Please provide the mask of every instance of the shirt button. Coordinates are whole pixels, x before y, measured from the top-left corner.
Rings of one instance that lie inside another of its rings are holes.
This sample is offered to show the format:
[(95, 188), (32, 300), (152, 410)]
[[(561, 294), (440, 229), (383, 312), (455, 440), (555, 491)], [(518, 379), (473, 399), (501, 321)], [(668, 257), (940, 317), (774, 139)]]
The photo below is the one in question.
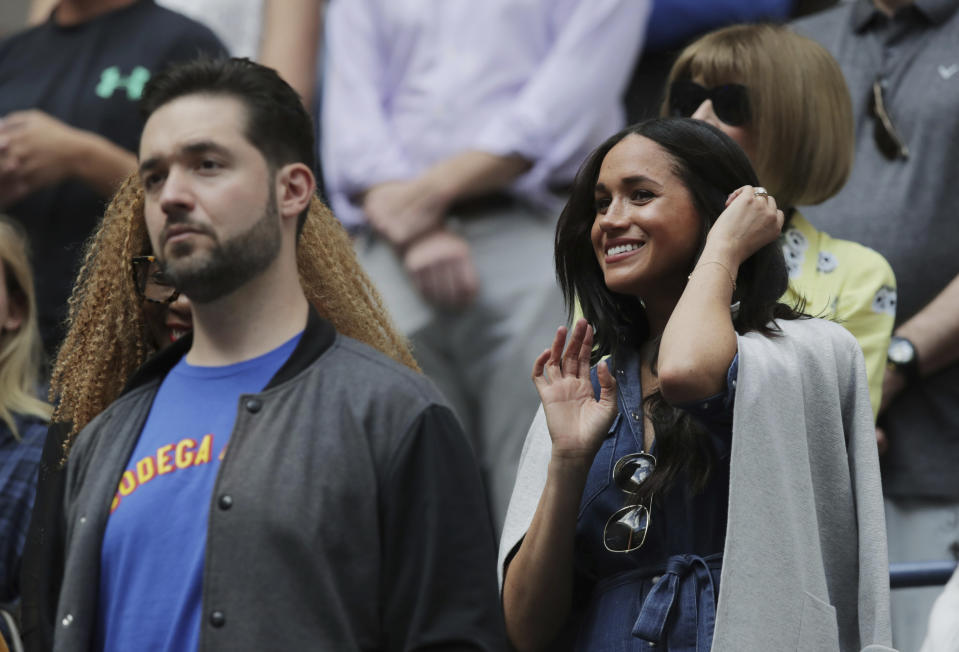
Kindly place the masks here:
[(209, 619), (210, 623), (213, 627), (218, 628), (225, 626), (225, 614), (220, 611), (213, 611), (210, 615)]
[(658, 575), (651, 578), (651, 582), (654, 586), (661, 578), (661, 577), (662, 576)]
[(624, 370), (620, 369), (617, 370), (618, 375), (622, 376), (626, 374), (625, 373)]
[(74, 619), (73, 615), (72, 614), (68, 614), (62, 619), (61, 623), (64, 628), (69, 627), (72, 623)]
[(255, 413), (259, 412), (262, 407), (262, 402), (258, 399), (253, 398), (247, 400), (245, 404), (246, 409), (251, 413)]
[(230, 494), (224, 494), (219, 497), (218, 503), (220, 510), (229, 510), (233, 504), (233, 500)]
[(79, 520), (79, 522), (81, 525), (86, 523), (87, 518), (85, 516), (81, 516)]

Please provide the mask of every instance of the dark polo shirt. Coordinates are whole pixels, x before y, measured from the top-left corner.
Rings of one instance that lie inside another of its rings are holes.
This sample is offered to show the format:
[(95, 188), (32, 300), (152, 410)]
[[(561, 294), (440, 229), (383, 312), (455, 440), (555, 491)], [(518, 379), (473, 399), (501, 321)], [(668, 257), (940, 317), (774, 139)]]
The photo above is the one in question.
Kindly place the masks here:
[[(959, 70), (959, 0), (918, 0), (889, 18), (877, 10), (869, 0), (857, 0), (796, 22), (793, 27), (800, 33), (820, 42), (839, 60), (852, 96), (856, 135), (856, 158), (850, 180), (839, 194), (819, 206), (802, 209), (811, 223), (837, 237), (857, 241), (882, 253), (893, 267), (898, 283), (897, 325), (903, 323), (929, 303), (959, 272)], [(959, 500), (959, 365), (953, 365), (908, 387), (883, 417), (891, 445), (883, 460), (884, 489), (888, 496)], [(872, 85), (877, 78), (882, 82), (886, 108), (909, 150), (908, 159), (887, 160), (878, 149), (874, 135), (875, 119), (870, 112)]]
[[(149, 78), (167, 66), (203, 54), (214, 56), (226, 53), (222, 45), (209, 29), (183, 16), (156, 5), (153, 0), (139, 0), (132, 4), (97, 16), (79, 25), (59, 26), (53, 16), (44, 23), (0, 40), (0, 118), (16, 110), (39, 109), (71, 126), (103, 136), (120, 147), (136, 153), (143, 122), (136, 105)], [(43, 188), (2, 209), (24, 225), (32, 245), (41, 331), (48, 353), (52, 353), (61, 336), (60, 325), (66, 315), (66, 304), (79, 262), (82, 246), (102, 215), (107, 199), (75, 178)]]

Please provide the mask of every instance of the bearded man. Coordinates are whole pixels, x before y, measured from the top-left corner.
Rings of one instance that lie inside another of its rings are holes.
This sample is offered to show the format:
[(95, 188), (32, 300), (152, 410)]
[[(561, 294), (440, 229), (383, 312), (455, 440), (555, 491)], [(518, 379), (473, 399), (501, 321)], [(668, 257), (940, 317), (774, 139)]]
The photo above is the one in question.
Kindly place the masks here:
[[(155, 650), (322, 649), (326, 650), (501, 649), (505, 646), (495, 579), (495, 551), (477, 464), (456, 420), (404, 349), (392, 358), (336, 330), (353, 304), (378, 305), (378, 300), (359, 268), (340, 229), (346, 255), (306, 261), (299, 240), (314, 201), (312, 123), (295, 92), (272, 71), (244, 59), (187, 63), (152, 79), (144, 94), (145, 125), (139, 150), (139, 177), (143, 187), (143, 217), (153, 250), (171, 284), (192, 301), (194, 331), (149, 361), (133, 376), (122, 395), (74, 437), (68, 460), (64, 505), (66, 556), (54, 637), (54, 650)], [(381, 335), (361, 340), (396, 342), (387, 316), (379, 309), (363, 326)]]

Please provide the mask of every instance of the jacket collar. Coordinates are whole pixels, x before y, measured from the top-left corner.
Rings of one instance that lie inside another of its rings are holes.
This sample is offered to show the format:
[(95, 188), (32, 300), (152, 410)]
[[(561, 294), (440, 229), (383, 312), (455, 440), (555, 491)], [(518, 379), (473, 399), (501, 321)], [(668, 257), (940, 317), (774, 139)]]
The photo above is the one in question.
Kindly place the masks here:
[[(921, 15), (932, 24), (936, 25), (945, 22), (959, 7), (959, 0), (915, 0), (913, 4), (899, 11), (914, 11)], [(850, 15), (851, 28), (855, 32), (862, 32), (877, 18), (884, 16), (876, 7), (873, 0), (857, 0), (853, 6)]]
[[(307, 324), (298, 344), (288, 359), (273, 377), (264, 389), (268, 389), (294, 377), (312, 363), (332, 345), (336, 336), (336, 331), (330, 322), (321, 317), (311, 304), (309, 310)], [(192, 345), (192, 333), (188, 333), (171, 345), (148, 359), (134, 374), (128, 382), (121, 395), (125, 394), (152, 381), (165, 377), (190, 349)]]

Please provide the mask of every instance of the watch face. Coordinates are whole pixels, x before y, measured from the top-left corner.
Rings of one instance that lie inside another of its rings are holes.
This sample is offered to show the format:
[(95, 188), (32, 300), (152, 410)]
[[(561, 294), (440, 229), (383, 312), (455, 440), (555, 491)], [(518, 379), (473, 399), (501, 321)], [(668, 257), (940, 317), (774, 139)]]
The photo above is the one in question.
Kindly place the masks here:
[(914, 351), (912, 345), (906, 340), (897, 338), (891, 341), (888, 351), (888, 359), (895, 364), (900, 365), (904, 365), (910, 363), (914, 357)]

